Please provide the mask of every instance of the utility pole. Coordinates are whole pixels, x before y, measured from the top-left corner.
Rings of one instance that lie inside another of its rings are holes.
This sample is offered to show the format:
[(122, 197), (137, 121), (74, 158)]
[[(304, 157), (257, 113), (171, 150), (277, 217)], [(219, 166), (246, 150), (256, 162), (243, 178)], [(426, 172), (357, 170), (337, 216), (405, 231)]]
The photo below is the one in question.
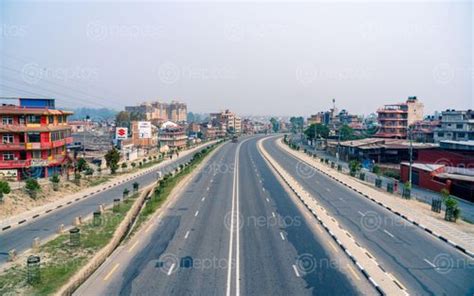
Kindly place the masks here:
[(410, 145), (409, 152), (409, 183), (411, 189), (412, 183), (412, 171), (413, 155), (413, 151), (412, 134), (412, 130), (410, 126), (408, 128), (408, 136)]

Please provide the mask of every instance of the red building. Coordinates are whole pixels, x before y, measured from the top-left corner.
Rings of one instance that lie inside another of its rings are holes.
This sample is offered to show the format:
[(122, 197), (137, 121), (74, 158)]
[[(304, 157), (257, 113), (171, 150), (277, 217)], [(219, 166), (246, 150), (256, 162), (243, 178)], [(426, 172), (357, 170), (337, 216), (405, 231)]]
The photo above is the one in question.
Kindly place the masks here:
[(2, 140), (0, 144), (0, 176), (21, 180), (31, 177), (38, 178), (48, 177), (55, 173), (61, 173), (67, 163), (71, 161), (67, 152), (66, 145), (72, 143), (71, 128), (68, 124), (67, 117), (73, 113), (56, 109), (54, 99), (42, 99), (18, 98), (18, 105), (8, 103), (0, 105), (0, 136)]

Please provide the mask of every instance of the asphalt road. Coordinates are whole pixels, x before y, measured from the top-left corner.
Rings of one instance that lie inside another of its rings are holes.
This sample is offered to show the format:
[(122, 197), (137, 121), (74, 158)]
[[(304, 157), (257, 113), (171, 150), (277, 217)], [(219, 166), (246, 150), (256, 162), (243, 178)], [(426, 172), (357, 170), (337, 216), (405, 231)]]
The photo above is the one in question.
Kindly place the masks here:
[(159, 171), (166, 173), (173, 170), (181, 164), (189, 161), (192, 157), (193, 153), (177, 159), (173, 162), (159, 168), (148, 173), (103, 191), (94, 194), (90, 197), (54, 211), (47, 215), (41, 216), (24, 225), (0, 233), (0, 264), (5, 263), (8, 259), (8, 250), (15, 249), (20, 253), (30, 248), (34, 239), (39, 236), (40, 240), (50, 237), (55, 234), (59, 225), (64, 224), (66, 227), (71, 226), (74, 218), (80, 216), (85, 217), (97, 210), (100, 204), (108, 205), (112, 203), (114, 198), (121, 198), (124, 189), (127, 188), (132, 192), (132, 183), (139, 182), (141, 187), (145, 187), (156, 180), (156, 172)]
[(263, 146), (309, 193), (313, 195), (338, 222), (354, 236), (357, 242), (367, 249), (385, 269), (392, 273), (400, 282), (406, 286), (412, 295), (474, 295), (474, 264), (473, 260), (440, 240), (434, 238), (419, 228), (408, 223), (399, 217), (348, 188), (306, 165), (276, 146), (276, 137), (264, 141)]
[(342, 252), (329, 243), (330, 237), (321, 230), (316, 230), (314, 218), (305, 214), (286, 192), (257, 150), (256, 137), (236, 143), (227, 143), (217, 151), (202, 170), (182, 188), (175, 201), (161, 210), (161, 216), (150, 227), (146, 227), (131, 240), (116, 250), (112, 255), (75, 294), (80, 295), (322, 295), (374, 295), (375, 291)]

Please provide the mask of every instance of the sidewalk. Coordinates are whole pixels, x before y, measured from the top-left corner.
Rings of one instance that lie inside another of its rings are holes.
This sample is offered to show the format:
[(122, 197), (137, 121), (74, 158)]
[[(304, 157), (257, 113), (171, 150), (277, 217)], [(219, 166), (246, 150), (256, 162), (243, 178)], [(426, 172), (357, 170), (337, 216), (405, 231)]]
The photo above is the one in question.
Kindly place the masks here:
[(314, 168), (375, 202), (384, 207), (388, 210), (444, 241), (455, 247), (469, 256), (474, 257), (474, 226), (468, 223), (462, 221), (457, 223), (446, 222), (443, 218), (444, 213), (433, 213), (428, 205), (411, 200), (399, 198), (393, 198), (397, 196), (371, 187), (357, 179), (344, 174), (335, 169), (331, 169), (328, 165), (323, 164), (317, 159), (307, 155), (302, 151), (296, 151), (291, 149), (280, 140), (277, 141), (277, 145), (292, 155), (309, 164)]
[[(432, 198), (438, 199), (442, 196), (437, 192), (418, 187), (419, 186), (414, 185), (411, 192), (411, 198), (416, 200), (431, 205)], [(454, 197), (458, 202), (458, 204), (461, 209), (461, 218), (470, 223), (474, 223), (474, 203), (470, 202), (454, 196)], [(302, 147), (303, 147), (312, 153), (315, 154), (319, 157), (327, 158), (331, 161), (337, 162), (337, 158), (324, 151), (315, 151), (312, 147), (303, 144)], [(392, 183), (398, 182), (398, 194), (401, 195), (403, 188), (403, 184), (399, 181), (395, 179), (383, 176), (379, 176), (382, 181), (382, 188), (386, 188), (387, 183)], [(365, 179), (367, 184), (372, 183), (369, 185), (374, 186), (375, 180), (378, 176), (366, 169), (362, 169), (362, 172), (366, 175)], [(349, 170), (348, 163), (341, 160), (339, 160), (339, 164), (341, 164), (344, 172), (349, 174)], [(444, 210), (444, 203), (441, 208)]]

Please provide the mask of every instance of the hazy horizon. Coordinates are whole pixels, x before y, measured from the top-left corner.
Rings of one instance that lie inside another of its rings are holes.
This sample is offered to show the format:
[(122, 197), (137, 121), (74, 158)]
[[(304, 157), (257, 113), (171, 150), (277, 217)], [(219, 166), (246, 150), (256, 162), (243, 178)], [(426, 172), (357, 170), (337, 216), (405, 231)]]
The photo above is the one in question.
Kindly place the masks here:
[(448, 109), (473, 109), (472, 22), (472, 2), (377, 3), (373, 2), (265, 3), (191, 3), (149, 2), (140, 3), (24, 2), (3, 1), (0, 5), (1, 30), (0, 41), (0, 96), (45, 96), (58, 98), (58, 105), (69, 107), (108, 107), (115, 110), (144, 101), (165, 101), (178, 100), (188, 104), (188, 111), (200, 113), (229, 109), (243, 115), (307, 116), (330, 108), (335, 97), (338, 109), (345, 109), (354, 114), (368, 114), (385, 104), (402, 102), (410, 96), (416, 96), (425, 104), (425, 114)]

